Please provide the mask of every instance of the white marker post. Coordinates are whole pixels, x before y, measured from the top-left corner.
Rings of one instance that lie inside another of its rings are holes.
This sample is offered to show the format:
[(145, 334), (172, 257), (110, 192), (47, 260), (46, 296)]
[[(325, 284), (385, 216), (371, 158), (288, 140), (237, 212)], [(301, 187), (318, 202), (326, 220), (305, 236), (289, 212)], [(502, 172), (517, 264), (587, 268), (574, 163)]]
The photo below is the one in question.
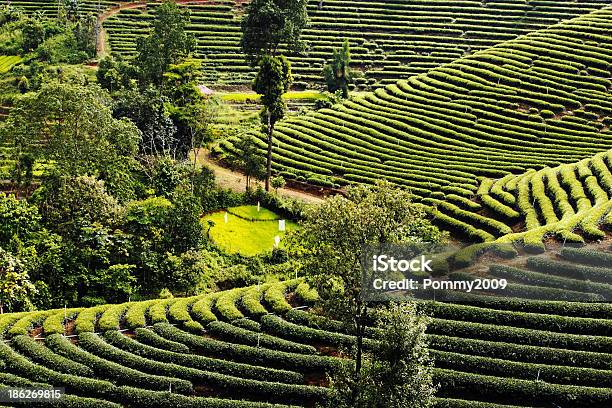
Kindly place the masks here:
[(275, 236), (274, 240), (275, 244), (274, 242), (274, 247), (278, 247), (280, 243), (281, 239), (279, 235)]
[(226, 211), (224, 215), (224, 220), (227, 225), (228, 222), (228, 214)]
[(285, 220), (279, 220), (279, 231), (284, 232), (286, 229), (286, 224)]
[(257, 207), (257, 211), (260, 212), (260, 203), (258, 200)]

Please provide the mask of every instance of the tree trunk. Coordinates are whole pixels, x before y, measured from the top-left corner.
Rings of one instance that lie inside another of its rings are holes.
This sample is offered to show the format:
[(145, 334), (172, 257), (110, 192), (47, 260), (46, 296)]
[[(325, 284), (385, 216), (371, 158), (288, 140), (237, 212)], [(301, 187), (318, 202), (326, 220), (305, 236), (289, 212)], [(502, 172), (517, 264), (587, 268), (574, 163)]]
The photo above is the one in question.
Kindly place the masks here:
[(360, 395), (360, 388), (361, 374), (363, 363), (363, 342), (365, 331), (367, 305), (357, 307), (359, 311), (356, 317), (356, 352), (355, 363), (354, 386), (351, 397), (353, 406), (357, 406)]
[(272, 113), (268, 112), (268, 127), (267, 125), (268, 136), (267, 143), (268, 141), (267, 160), (266, 169), (265, 188), (266, 192), (269, 192), (270, 186), (271, 171), (272, 161), (272, 153), (273, 131), (273, 126), (272, 121), (271, 114)]

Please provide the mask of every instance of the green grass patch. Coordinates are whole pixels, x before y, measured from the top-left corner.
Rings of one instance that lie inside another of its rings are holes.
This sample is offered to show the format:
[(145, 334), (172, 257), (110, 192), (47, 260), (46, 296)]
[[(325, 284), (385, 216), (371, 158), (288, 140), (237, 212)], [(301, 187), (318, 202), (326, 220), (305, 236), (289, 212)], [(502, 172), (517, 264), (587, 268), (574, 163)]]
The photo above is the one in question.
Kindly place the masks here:
[(255, 205), (246, 205), (242, 206), (230, 208), (226, 211), (231, 214), (250, 221), (271, 221), (278, 220), (281, 218), (275, 213), (267, 209), (262, 207), (258, 211), (258, 207)]
[[(252, 256), (264, 253), (273, 249), (276, 235), (280, 237), (282, 246), (282, 239), (287, 232), (298, 228), (297, 224), (288, 220), (286, 222), (286, 232), (279, 231), (278, 216), (271, 211), (262, 209), (258, 214), (256, 206), (242, 206), (228, 209), (233, 212), (237, 211), (242, 216), (237, 216), (229, 212), (227, 214), (227, 224), (225, 220), (225, 211), (216, 212), (203, 217), (202, 222), (204, 228), (208, 230), (208, 221), (212, 220), (216, 225), (210, 229), (210, 237), (214, 243), (227, 252), (233, 254), (237, 253), (247, 256)], [(253, 221), (241, 217), (246, 216), (257, 220)], [(258, 219), (254, 217), (265, 217)]]
[[(250, 92), (243, 93), (237, 92), (231, 93), (219, 94), (221, 100), (228, 101), (236, 102), (259, 101), (260, 95)], [(291, 91), (284, 94), (283, 97), (286, 100), (314, 100), (323, 98), (323, 96), (320, 92), (316, 91)]]

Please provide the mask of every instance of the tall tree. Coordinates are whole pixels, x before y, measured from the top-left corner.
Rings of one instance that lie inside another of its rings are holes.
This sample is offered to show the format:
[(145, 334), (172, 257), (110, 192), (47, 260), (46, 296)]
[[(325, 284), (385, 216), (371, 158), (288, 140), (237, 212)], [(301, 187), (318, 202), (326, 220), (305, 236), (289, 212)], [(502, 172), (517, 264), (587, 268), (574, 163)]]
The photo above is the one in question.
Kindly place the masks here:
[(252, 178), (261, 179), (265, 176), (265, 163), (262, 157), (257, 150), (254, 137), (245, 133), (234, 146), (236, 150), (230, 155), (229, 160), (232, 167), (235, 167), (243, 171), (246, 177), (246, 186), (247, 192), (250, 188)]
[[(381, 244), (437, 244), (445, 236), (428, 221), (422, 206), (412, 203), (410, 193), (393, 187), (390, 183), (385, 182), (374, 186), (359, 186), (348, 189), (347, 197), (337, 196), (329, 198), (320, 205), (309, 208), (301, 229), (290, 236), (288, 247), (291, 253), (301, 255), (306, 275), (320, 295), (321, 309), (329, 316), (344, 322), (355, 337), (355, 366), (353, 384), (360, 384), (362, 380), (363, 354), (363, 342), (371, 304), (365, 298), (362, 285), (363, 273), (362, 261), (372, 246), (377, 247)], [(352, 391), (352, 403), (360, 399), (361, 390), (357, 385)]]
[(194, 175), (200, 148), (212, 139), (210, 126), (218, 113), (219, 106), (216, 99), (212, 97), (206, 97), (199, 91), (197, 79), (201, 73), (201, 65), (199, 61), (190, 59), (178, 64), (172, 64), (164, 75), (164, 81), (163, 90), (169, 101), (167, 105), (168, 112), (177, 127), (177, 137), (179, 144), (177, 153), (180, 158), (186, 158), (191, 151), (193, 155), (193, 167)]
[(343, 98), (348, 98), (349, 92), (349, 85), (352, 81), (352, 73), (350, 67), (350, 63), (351, 59), (349, 42), (346, 38), (341, 49), (334, 49), (332, 59), (324, 68), (323, 73), (329, 91), (333, 93), (339, 90), (342, 92)]
[(272, 164), (272, 155), (273, 133), (276, 122), (284, 117), (286, 110), (286, 103), (282, 97), (283, 93), (287, 92), (292, 82), (291, 66), (288, 60), (283, 56), (278, 57), (264, 56), (260, 62), (258, 74), (253, 84), (253, 90), (257, 93), (261, 95), (261, 101), (263, 108), (260, 115), (262, 124), (265, 130), (267, 137), (267, 155), (265, 185), (265, 190), (269, 192)]
[(308, 17), (306, 9), (307, 0), (253, 0), (248, 4), (245, 16), (241, 23), (242, 30), (241, 47), (248, 63), (255, 67), (263, 56), (275, 56), (281, 46), (290, 51), (298, 51), (303, 48), (303, 44), (300, 40), (301, 34), (308, 21)]
[[(429, 408), (433, 405), (436, 388), (433, 384), (433, 361), (430, 356), (425, 332), (430, 319), (418, 311), (415, 302), (394, 302), (388, 306), (375, 308), (372, 313), (376, 319), (376, 330), (373, 330), (374, 341), (370, 345), (371, 349), (365, 354), (364, 363), (359, 382), (355, 382), (355, 364), (345, 364), (333, 374), (331, 383), (332, 395), (325, 407), (334, 408)], [(360, 390), (356, 396), (355, 390)]]
[(186, 32), (186, 28), (190, 21), (190, 14), (187, 8), (181, 8), (173, 1), (166, 0), (163, 4), (156, 8), (155, 18), (152, 32), (146, 37), (137, 39), (137, 55), (134, 63), (140, 70), (141, 85), (153, 84), (158, 86), (162, 84), (164, 74), (171, 64), (176, 64), (186, 57), (195, 49), (196, 41), (194, 36)]

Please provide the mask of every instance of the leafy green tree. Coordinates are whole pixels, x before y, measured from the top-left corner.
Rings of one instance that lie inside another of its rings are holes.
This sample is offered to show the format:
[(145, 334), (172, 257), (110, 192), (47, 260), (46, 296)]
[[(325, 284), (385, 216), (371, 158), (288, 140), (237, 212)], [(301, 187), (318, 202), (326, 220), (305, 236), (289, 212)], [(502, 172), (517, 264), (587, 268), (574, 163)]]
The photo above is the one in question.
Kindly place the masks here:
[(234, 146), (235, 150), (229, 155), (228, 159), (231, 166), (242, 171), (246, 177), (246, 189), (248, 192), (251, 188), (251, 182), (253, 178), (260, 180), (265, 177), (265, 163), (264, 159), (259, 152), (254, 137), (248, 134), (243, 134)]
[(5, 307), (10, 307), (17, 303), (30, 303), (30, 298), (35, 292), (35, 286), (29, 281), (29, 276), (24, 266), (20, 260), (0, 247), (0, 314), (4, 312)]
[(212, 97), (205, 98), (197, 87), (197, 79), (201, 73), (201, 62), (194, 60), (188, 60), (178, 64), (172, 64), (164, 75), (163, 90), (169, 101), (167, 105), (168, 111), (177, 129), (177, 142), (176, 157), (180, 159), (186, 159), (191, 151), (193, 158), (192, 164), (195, 171), (199, 153), (199, 149), (212, 139), (210, 127), (218, 113), (219, 107), (218, 101)]
[(98, 69), (96, 72), (96, 78), (101, 87), (107, 90), (112, 94), (116, 91), (134, 88), (133, 80), (136, 76), (135, 68), (120, 56), (115, 59), (115, 58), (109, 55), (105, 57), (99, 62)]
[(95, 224), (108, 225), (114, 223), (117, 219), (120, 211), (120, 207), (116, 199), (105, 190), (104, 183), (90, 176), (81, 176), (73, 178), (63, 177), (55, 177), (46, 179), (42, 187), (33, 198), (37, 203), (45, 224), (49, 229), (54, 230), (66, 237), (76, 238), (81, 232), (81, 227)]
[(303, 48), (303, 44), (300, 40), (301, 34), (308, 22), (308, 17), (306, 9), (307, 0), (253, 0), (247, 6), (245, 15), (241, 23), (242, 30), (241, 47), (250, 65), (256, 66), (264, 56), (275, 56), (281, 46), (290, 51), (298, 51)]
[(25, 18), (21, 24), (21, 30), (23, 39), (22, 42), (23, 52), (28, 53), (33, 51), (45, 40), (46, 36), (45, 27), (43, 23), (40, 19), (34, 18)]
[(26, 237), (40, 229), (41, 217), (37, 207), (29, 203), (25, 200), (20, 200), (11, 195), (2, 194), (0, 196), (0, 247), (6, 248), (13, 237), (16, 236)]
[(285, 180), (282, 176), (278, 176), (271, 179), (271, 186), (276, 190), (274, 191), (278, 192), (278, 189), (282, 188), (286, 185), (286, 181)]
[(141, 135), (135, 125), (128, 121), (114, 119), (108, 106), (109, 100), (105, 92), (99, 88), (53, 82), (44, 85), (39, 92), (23, 95), (9, 114), (2, 136), (14, 146), (16, 157), (28, 152), (37, 158), (43, 158), (54, 162), (54, 168), (57, 172), (72, 176), (87, 174), (97, 175), (107, 167), (109, 163), (130, 159), (135, 155)]
[[(307, 277), (317, 290), (321, 299), (321, 309), (329, 316), (344, 322), (355, 337), (355, 349), (354, 354), (355, 366), (353, 384), (360, 384), (362, 380), (363, 354), (363, 342), (366, 326), (369, 320), (369, 304), (362, 295), (362, 260), (368, 248), (382, 244), (438, 244), (445, 236), (428, 221), (422, 206), (412, 203), (410, 193), (394, 187), (385, 181), (374, 186), (360, 186), (349, 188), (346, 197), (336, 196), (306, 210), (306, 218), (301, 228), (290, 235), (288, 246), (292, 254), (300, 255)], [(361, 392), (358, 387), (353, 390), (351, 404), (359, 400)]]
[(84, 52), (90, 58), (96, 57), (96, 48), (97, 26), (98, 22), (96, 16), (90, 13), (77, 19), (72, 29), (72, 32), (76, 40), (76, 45), (77, 49)]
[(143, 155), (168, 156), (174, 157), (178, 146), (177, 129), (167, 109), (168, 99), (152, 86), (142, 89), (125, 89), (116, 93), (113, 103), (113, 115), (117, 118), (126, 118), (131, 120), (138, 128), (142, 134), (139, 145), (139, 152)]
[(134, 63), (140, 71), (141, 86), (146, 86), (150, 84), (161, 85), (163, 80), (163, 75), (168, 69), (171, 64), (176, 64), (186, 57), (195, 49), (196, 41), (194, 36), (185, 31), (190, 19), (189, 9), (180, 7), (173, 1), (166, 1), (156, 9), (152, 32), (148, 36), (137, 39), (137, 55)]
[(267, 147), (265, 189), (269, 191), (272, 166), (273, 133), (275, 124), (284, 117), (286, 110), (286, 103), (282, 97), (283, 93), (288, 91), (293, 80), (291, 72), (290, 62), (283, 56), (278, 57), (264, 56), (261, 60), (259, 66), (259, 71), (253, 83), (253, 90), (257, 93), (261, 95), (261, 101), (263, 108), (260, 115), (267, 137)]
[(329, 92), (334, 93), (341, 90), (343, 98), (348, 98), (349, 94), (349, 86), (352, 82), (352, 73), (350, 67), (350, 49), (348, 40), (346, 38), (341, 49), (334, 49), (332, 59), (324, 68), (323, 73)]
[[(429, 319), (416, 311), (416, 304), (412, 302), (402, 302), (375, 309), (374, 314), (377, 319), (376, 325), (374, 348), (366, 354), (359, 382), (355, 382), (355, 364), (344, 365), (335, 375), (331, 382), (332, 397), (326, 405), (330, 408), (428, 408), (433, 407), (433, 397), (436, 390), (433, 384), (433, 361), (430, 356), (425, 332)], [(355, 395), (355, 389), (360, 391)]]

